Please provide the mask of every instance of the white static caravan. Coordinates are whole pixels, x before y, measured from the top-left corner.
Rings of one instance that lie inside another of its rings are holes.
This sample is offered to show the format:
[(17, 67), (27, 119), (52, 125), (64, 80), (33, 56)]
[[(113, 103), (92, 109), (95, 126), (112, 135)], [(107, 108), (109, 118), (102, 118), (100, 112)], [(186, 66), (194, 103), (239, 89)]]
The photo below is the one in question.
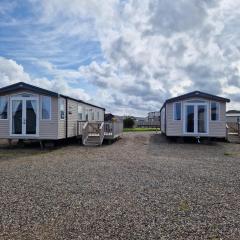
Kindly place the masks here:
[(227, 123), (239, 123), (240, 121), (240, 111), (238, 110), (230, 110), (226, 112), (226, 117)]
[[(14, 84), (0, 89), (0, 139), (18, 139), (41, 140), (56, 140), (80, 136), (84, 130), (88, 129), (88, 123), (97, 123), (97, 126), (104, 122), (104, 117), (105, 109), (101, 107), (76, 99), (66, 96), (44, 89), (21, 82)], [(85, 132), (86, 139), (88, 133)]]
[(166, 136), (173, 137), (203, 137), (222, 138), (226, 138), (226, 103), (231, 101), (229, 99), (221, 97), (198, 91), (195, 91), (190, 93), (166, 100), (160, 111), (161, 115), (161, 130)]

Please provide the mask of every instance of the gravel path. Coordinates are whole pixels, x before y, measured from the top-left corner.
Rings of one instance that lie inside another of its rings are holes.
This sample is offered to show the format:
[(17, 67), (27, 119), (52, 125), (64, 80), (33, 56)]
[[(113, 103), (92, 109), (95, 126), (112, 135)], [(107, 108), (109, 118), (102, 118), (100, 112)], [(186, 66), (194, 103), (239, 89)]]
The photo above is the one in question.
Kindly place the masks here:
[[(121, 140), (113, 144), (97, 148), (91, 148), (75, 146), (69, 146), (53, 151), (31, 156), (24, 156), (12, 159), (0, 159), (0, 239), (90, 239), (213, 239), (240, 239), (240, 145), (223, 143), (216, 143), (209, 145), (169, 143), (163, 137), (150, 133), (126, 133)], [(5, 150), (1, 148), (0, 153)]]

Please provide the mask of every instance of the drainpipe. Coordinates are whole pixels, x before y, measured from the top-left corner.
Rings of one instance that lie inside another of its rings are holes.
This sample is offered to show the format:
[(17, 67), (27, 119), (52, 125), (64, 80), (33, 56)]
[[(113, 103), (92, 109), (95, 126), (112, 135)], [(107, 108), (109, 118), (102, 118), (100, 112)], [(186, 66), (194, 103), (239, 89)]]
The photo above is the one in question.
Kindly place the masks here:
[(165, 134), (167, 137), (167, 118), (166, 117), (167, 105), (165, 105), (165, 125), (164, 123), (165, 127)]
[(66, 109), (66, 117), (65, 115), (66, 123), (66, 138), (68, 138), (68, 98), (66, 98), (66, 104), (65, 102), (66, 106), (65, 105)]
[(160, 112), (159, 119), (160, 126), (160, 130), (162, 133), (161, 124), (161, 116), (162, 112), (160, 110), (159, 114)]

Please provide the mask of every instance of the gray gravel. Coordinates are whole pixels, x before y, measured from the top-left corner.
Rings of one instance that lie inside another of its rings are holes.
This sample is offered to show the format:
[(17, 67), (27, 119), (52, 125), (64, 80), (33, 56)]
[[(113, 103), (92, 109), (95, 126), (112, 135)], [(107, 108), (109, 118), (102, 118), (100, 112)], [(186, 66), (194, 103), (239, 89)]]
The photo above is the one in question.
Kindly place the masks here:
[[(210, 145), (184, 144), (167, 142), (162, 136), (152, 133), (126, 133), (121, 140), (111, 145), (95, 148), (89, 148), (73, 145), (49, 152), (27, 156), (19, 154), (18, 158), (0, 159), (0, 239), (114, 239), (236, 239), (240, 239), (240, 145), (224, 143), (214, 143)], [(7, 151), (0, 148), (0, 155)]]

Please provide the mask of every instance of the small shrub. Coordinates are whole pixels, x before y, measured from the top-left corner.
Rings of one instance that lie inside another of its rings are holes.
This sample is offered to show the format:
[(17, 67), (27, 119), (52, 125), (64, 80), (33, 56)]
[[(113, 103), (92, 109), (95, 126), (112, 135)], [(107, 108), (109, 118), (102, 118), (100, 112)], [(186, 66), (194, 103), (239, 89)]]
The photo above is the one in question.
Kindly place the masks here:
[(133, 128), (135, 123), (133, 118), (131, 117), (127, 117), (123, 120), (124, 128)]

